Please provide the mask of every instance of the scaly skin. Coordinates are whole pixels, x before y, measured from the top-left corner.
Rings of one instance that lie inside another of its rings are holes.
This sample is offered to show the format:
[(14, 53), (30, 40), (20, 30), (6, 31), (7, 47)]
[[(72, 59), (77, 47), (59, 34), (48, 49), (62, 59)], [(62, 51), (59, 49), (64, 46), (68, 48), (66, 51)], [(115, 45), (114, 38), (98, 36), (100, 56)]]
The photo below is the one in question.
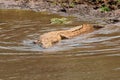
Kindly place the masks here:
[(46, 33), (40, 36), (38, 40), (34, 43), (42, 45), (40, 46), (44, 48), (49, 48), (50, 47), (55, 43), (61, 41), (63, 39), (68, 39), (79, 35), (82, 34), (91, 32), (95, 30), (94, 26), (90, 24), (84, 24), (70, 29), (69, 30), (55, 31)]

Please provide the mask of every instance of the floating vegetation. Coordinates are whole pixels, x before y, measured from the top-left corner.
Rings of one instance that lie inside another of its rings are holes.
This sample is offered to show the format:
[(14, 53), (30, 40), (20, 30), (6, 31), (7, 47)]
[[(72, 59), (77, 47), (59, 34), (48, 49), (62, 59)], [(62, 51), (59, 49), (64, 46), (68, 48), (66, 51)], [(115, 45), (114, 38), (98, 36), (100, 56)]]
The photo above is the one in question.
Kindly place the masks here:
[(110, 8), (106, 6), (102, 6), (100, 9), (100, 11), (105, 12), (111, 11), (110, 10)]
[(51, 24), (68, 24), (72, 22), (73, 21), (70, 21), (66, 18), (53, 18), (49, 21), (51, 21)]

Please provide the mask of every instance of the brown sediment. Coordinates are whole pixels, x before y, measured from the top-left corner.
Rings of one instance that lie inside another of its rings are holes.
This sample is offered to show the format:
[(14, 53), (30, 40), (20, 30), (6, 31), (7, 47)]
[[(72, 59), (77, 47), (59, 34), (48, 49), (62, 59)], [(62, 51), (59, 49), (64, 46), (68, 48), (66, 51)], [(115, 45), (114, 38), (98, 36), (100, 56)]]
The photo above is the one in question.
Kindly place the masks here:
[[(0, 9), (21, 9), (37, 11), (37, 12), (46, 11), (49, 13), (54, 13), (67, 16), (74, 16), (78, 18), (78, 20), (83, 21), (92, 21), (96, 23), (103, 24), (115, 24), (116, 22), (115, 23), (111, 23), (110, 19), (111, 20), (117, 20), (117, 23), (120, 22), (120, 2), (117, 2), (117, 0), (94, 0), (96, 1), (88, 0), (74, 0), (76, 1), (72, 0), (0, 0)], [(106, 11), (104, 12), (99, 9), (104, 6), (106, 6), (111, 10), (107, 12)]]

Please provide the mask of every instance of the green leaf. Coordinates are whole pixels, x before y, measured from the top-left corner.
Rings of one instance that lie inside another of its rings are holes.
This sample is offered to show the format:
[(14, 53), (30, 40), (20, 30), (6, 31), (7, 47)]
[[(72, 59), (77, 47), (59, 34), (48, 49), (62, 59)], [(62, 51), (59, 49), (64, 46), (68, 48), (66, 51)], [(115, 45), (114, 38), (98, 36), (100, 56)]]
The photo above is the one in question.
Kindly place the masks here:
[(68, 24), (72, 22), (70, 21), (66, 18), (53, 18), (49, 21), (51, 21), (51, 24)]

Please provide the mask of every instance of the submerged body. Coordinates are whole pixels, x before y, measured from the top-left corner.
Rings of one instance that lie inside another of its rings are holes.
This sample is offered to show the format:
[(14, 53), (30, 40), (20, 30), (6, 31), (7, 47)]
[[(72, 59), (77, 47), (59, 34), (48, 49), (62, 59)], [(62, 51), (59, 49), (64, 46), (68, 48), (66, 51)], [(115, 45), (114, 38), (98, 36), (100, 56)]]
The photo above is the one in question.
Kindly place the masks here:
[(91, 32), (99, 28), (101, 28), (101, 26), (97, 26), (89, 24), (84, 24), (70, 29), (68, 30), (55, 31), (46, 33), (40, 36), (38, 40), (34, 42), (37, 44), (40, 44), (43, 48), (47, 48), (51, 47), (54, 43), (58, 42), (63, 39), (68, 39), (79, 35), (82, 34), (86, 33)]

